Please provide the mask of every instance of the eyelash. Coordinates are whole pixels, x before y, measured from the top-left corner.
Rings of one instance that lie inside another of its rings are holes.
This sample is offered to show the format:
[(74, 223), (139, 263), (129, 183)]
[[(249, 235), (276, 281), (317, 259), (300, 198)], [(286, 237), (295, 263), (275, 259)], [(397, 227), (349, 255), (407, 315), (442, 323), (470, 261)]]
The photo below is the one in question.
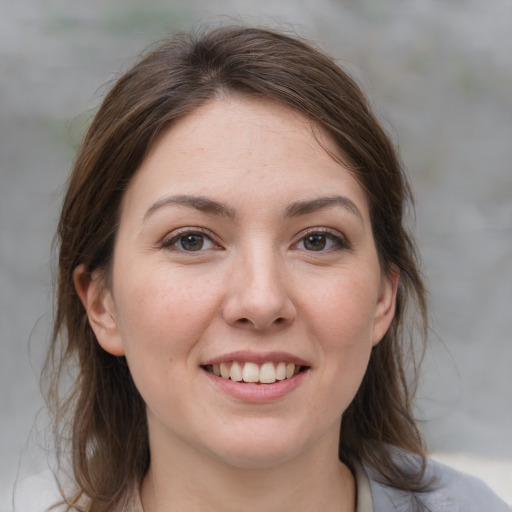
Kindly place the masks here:
[[(292, 245), (292, 249), (303, 250), (310, 253), (325, 253), (343, 250), (350, 250), (352, 247), (348, 240), (343, 236), (327, 228), (312, 228), (302, 233), (300, 239)], [(184, 228), (162, 242), (161, 247), (166, 250), (190, 253), (199, 253), (207, 250), (218, 249), (220, 246), (211, 235), (201, 228)], [(305, 247), (301, 249), (297, 247), (300, 243), (305, 244), (308, 238), (312, 241), (311, 239), (318, 236), (325, 237), (324, 245), (317, 251), (313, 249), (309, 250)], [(191, 237), (196, 236), (201, 237), (202, 241), (201, 246), (196, 250), (189, 250), (183, 247), (183, 238), (187, 236)], [(211, 247), (203, 248), (205, 243), (209, 243), (217, 247)], [(332, 246), (325, 249), (325, 245), (329, 245), (329, 240)], [(181, 247), (176, 246), (181, 240)]]
[(161, 245), (162, 248), (167, 250), (184, 252), (188, 253), (201, 252), (212, 248), (206, 249), (201, 248), (197, 250), (188, 250), (182, 247), (176, 247), (180, 240), (187, 236), (198, 236), (202, 237), (203, 241), (208, 241), (215, 246), (219, 247), (219, 244), (214, 240), (212, 236), (207, 233), (205, 229), (199, 228), (185, 228), (177, 232), (173, 233), (171, 237), (164, 240)]
[(312, 228), (304, 233), (301, 233), (300, 240), (293, 245), (295, 248), (300, 242), (304, 243), (308, 237), (320, 236), (324, 237), (332, 242), (333, 246), (326, 249), (322, 248), (322, 249), (318, 251), (303, 249), (307, 252), (317, 253), (325, 253), (335, 251), (344, 250), (348, 250), (352, 249), (352, 247), (348, 240), (343, 236), (336, 232), (330, 229), (326, 228)]

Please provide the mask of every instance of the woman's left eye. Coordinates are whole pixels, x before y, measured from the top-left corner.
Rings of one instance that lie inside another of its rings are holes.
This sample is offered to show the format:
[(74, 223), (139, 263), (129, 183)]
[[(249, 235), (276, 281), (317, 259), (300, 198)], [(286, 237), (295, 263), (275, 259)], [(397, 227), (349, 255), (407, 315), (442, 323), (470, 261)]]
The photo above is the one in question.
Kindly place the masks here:
[(212, 249), (217, 247), (216, 245), (210, 237), (204, 233), (200, 232), (191, 231), (189, 232), (182, 232), (167, 240), (162, 244), (164, 248), (177, 251), (196, 252)]
[(328, 232), (311, 232), (299, 240), (299, 242), (295, 244), (294, 248), (308, 251), (319, 252), (323, 252), (335, 249), (349, 248), (349, 247), (345, 240), (338, 236)]

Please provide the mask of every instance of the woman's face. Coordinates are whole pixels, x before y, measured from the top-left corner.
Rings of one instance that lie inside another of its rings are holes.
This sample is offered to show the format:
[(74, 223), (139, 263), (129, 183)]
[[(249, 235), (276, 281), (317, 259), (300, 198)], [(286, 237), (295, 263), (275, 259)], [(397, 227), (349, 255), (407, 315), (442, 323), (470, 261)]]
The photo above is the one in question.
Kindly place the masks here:
[(397, 276), (382, 276), (374, 243), (365, 193), (350, 172), (330, 157), (317, 140), (329, 146), (327, 138), (300, 115), (284, 107), (259, 100), (224, 98), (210, 102), (179, 122), (158, 141), (137, 172), (124, 196), (109, 288), (104, 288), (98, 276), (79, 291), (89, 312), (89, 317), (101, 346), (113, 354), (126, 356), (134, 381), (146, 403), (152, 450), (168, 448), (214, 457), (240, 467), (263, 467), (289, 460), (325, 442), (337, 443), (341, 416), (354, 397), (366, 369), (372, 346), (380, 341), (393, 317)]

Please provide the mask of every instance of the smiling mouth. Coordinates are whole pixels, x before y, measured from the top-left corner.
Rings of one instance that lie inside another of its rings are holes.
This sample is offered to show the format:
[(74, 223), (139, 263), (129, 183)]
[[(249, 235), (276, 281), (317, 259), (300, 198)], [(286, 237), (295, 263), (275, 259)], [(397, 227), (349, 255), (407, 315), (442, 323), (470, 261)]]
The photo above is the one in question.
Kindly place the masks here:
[(223, 379), (246, 383), (259, 384), (272, 384), (278, 381), (289, 379), (310, 368), (307, 366), (302, 366), (289, 362), (282, 361), (277, 363), (269, 362), (259, 364), (252, 362), (245, 362), (234, 361), (230, 362), (223, 362), (219, 364), (206, 365), (202, 366), (205, 371)]

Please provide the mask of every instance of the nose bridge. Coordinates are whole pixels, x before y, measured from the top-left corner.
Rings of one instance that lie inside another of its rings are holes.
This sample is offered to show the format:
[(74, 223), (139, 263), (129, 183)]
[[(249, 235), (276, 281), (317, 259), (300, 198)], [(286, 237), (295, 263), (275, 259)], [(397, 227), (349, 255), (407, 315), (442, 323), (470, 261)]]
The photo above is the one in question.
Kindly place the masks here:
[(226, 304), (225, 313), (226, 320), (231, 324), (244, 325), (260, 330), (265, 329), (275, 324), (281, 324), (292, 321), (295, 316), (295, 311), (288, 284), (284, 278), (284, 266), (280, 252), (267, 241), (263, 240), (257, 240), (243, 248), (238, 255), (234, 264), (231, 279), (230, 293)]
[[(249, 250), (245, 258), (246, 265), (244, 265), (247, 279), (247, 290), (249, 297), (256, 302), (269, 303), (279, 300), (284, 291), (281, 285), (281, 277), (279, 272), (283, 270), (278, 253), (270, 247), (258, 247)], [(244, 267), (240, 271), (244, 272)]]

